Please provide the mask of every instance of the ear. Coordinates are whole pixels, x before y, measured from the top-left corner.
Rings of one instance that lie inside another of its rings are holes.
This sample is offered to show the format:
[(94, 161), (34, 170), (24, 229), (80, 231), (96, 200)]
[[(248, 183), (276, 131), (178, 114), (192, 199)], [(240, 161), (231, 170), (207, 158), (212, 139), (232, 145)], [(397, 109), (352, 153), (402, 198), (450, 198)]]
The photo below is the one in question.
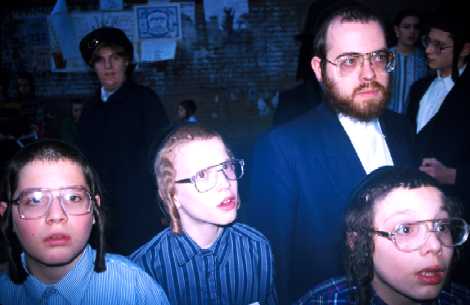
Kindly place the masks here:
[(312, 69), (314, 72), (318, 81), (321, 82), (322, 82), (322, 75), (321, 61), (322, 61), (319, 57), (315, 56), (314, 56), (311, 61), (311, 65)]
[(7, 203), (2, 201), (0, 203), (0, 216), (3, 216), (7, 208)]
[(100, 207), (101, 205), (101, 199), (99, 195), (96, 195), (95, 197), (95, 201), (96, 205)]
[(399, 27), (398, 26), (394, 26), (394, 30), (396, 38), (399, 38)]
[(346, 242), (348, 247), (351, 251), (354, 250), (354, 247), (357, 240), (357, 232), (347, 232), (346, 235)]
[(460, 57), (463, 58), (470, 55), (470, 42), (466, 42), (465, 44), (464, 42), (464, 45), (460, 54)]

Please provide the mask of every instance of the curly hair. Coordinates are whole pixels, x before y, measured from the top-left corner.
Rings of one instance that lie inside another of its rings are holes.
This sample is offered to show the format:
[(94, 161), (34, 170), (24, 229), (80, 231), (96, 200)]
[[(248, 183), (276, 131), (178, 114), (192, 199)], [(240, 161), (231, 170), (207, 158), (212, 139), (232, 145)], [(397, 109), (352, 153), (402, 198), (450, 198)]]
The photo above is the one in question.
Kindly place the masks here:
[(346, 228), (346, 251), (345, 262), (347, 275), (352, 284), (357, 287), (356, 303), (361, 305), (370, 304), (371, 292), (371, 283), (373, 279), (374, 269), (373, 255), (374, 249), (373, 237), (369, 230), (374, 227), (374, 208), (375, 204), (383, 199), (394, 190), (398, 188), (413, 189), (424, 187), (432, 187), (437, 189), (441, 192), (445, 211), (447, 211), (450, 217), (456, 217), (460, 216), (462, 212), (460, 204), (443, 194), (440, 184), (435, 179), (416, 169), (390, 166), (385, 166), (374, 171), (367, 176), (354, 191), (350, 198), (350, 204), (345, 216)]
[(78, 150), (62, 142), (55, 140), (42, 140), (26, 146), (15, 155), (9, 162), (5, 171), (5, 175), (2, 180), (0, 191), (2, 201), (7, 203), (7, 207), (3, 215), (0, 220), (1, 232), (5, 242), (6, 252), (8, 259), (9, 276), (14, 283), (20, 284), (25, 281), (27, 274), (23, 267), (21, 260), (21, 253), (23, 249), (16, 235), (13, 230), (12, 209), (15, 193), (17, 189), (19, 178), (19, 174), (24, 167), (34, 161), (44, 161), (53, 162), (65, 160), (71, 161), (79, 165), (82, 170), (84, 177), (92, 199), (92, 212), (95, 222), (92, 229), (91, 236), (91, 242), (96, 245), (96, 255), (94, 269), (98, 273), (106, 270), (104, 257), (105, 253), (104, 236), (104, 216), (100, 207), (95, 201), (96, 196), (102, 197), (101, 189), (98, 177), (88, 161)]
[(182, 145), (197, 140), (219, 139), (224, 145), (228, 155), (232, 156), (231, 152), (227, 147), (219, 133), (213, 130), (204, 127), (198, 124), (188, 124), (179, 127), (170, 132), (164, 140), (156, 156), (154, 163), (154, 172), (158, 188), (158, 192), (162, 202), (163, 207), (170, 221), (170, 228), (173, 233), (180, 234), (182, 231), (180, 216), (174, 201), (174, 197), (176, 192), (175, 185), (176, 170), (174, 164), (177, 148)]

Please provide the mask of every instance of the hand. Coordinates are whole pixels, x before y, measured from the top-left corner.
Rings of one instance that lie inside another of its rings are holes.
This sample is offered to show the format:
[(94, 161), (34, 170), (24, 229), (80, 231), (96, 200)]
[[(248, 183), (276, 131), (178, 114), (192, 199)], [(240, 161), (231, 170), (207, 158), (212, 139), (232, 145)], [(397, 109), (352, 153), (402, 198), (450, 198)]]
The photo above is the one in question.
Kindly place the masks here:
[(456, 169), (448, 167), (443, 164), (438, 160), (434, 158), (424, 158), (419, 169), (420, 170), (431, 176), (441, 183), (444, 184), (451, 184), (451, 185), (455, 184), (456, 176)]

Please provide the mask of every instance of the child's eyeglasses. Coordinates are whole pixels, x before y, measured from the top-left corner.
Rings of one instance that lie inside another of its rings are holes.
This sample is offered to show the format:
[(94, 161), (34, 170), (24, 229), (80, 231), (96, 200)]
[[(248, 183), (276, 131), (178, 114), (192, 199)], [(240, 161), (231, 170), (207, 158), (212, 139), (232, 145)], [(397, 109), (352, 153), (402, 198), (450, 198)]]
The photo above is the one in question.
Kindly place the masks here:
[(238, 180), (243, 176), (244, 172), (244, 160), (238, 159), (232, 159), (216, 165), (208, 167), (199, 171), (193, 176), (191, 178), (181, 179), (174, 182), (177, 183), (193, 183), (197, 191), (202, 193), (208, 191), (216, 186), (219, 172), (223, 173), (226, 179), (231, 180)]
[(411, 252), (421, 248), (429, 238), (430, 234), (434, 233), (442, 245), (448, 247), (453, 247), (462, 245), (467, 239), (469, 234), (470, 228), (464, 219), (458, 218), (451, 218), (447, 219), (436, 219), (419, 221), (411, 223), (398, 224), (393, 231), (388, 232), (377, 230), (371, 230), (372, 232), (388, 239), (394, 243), (398, 250), (405, 252)]
[(83, 215), (91, 212), (91, 195), (85, 187), (81, 186), (72, 186), (68, 187), (55, 189), (31, 189), (23, 190), (12, 203), (18, 207), (18, 211), (21, 219), (38, 219), (44, 217), (47, 213), (55, 197), (60, 199), (59, 202), (61, 206), (67, 215)]

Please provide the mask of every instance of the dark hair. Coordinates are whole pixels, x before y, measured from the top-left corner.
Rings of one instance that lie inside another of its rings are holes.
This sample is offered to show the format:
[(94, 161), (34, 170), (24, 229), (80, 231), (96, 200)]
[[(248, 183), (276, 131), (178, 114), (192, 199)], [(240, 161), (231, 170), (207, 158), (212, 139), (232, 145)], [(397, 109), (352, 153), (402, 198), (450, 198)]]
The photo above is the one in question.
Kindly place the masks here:
[[(463, 49), (465, 43), (470, 43), (470, 25), (467, 16), (462, 13), (467, 11), (458, 12), (457, 8), (443, 7), (435, 13), (429, 20), (429, 31), (433, 28), (441, 30), (449, 33), (454, 43), (453, 49), (452, 78), (455, 83), (458, 80), (459, 76), (458, 62), (459, 56)], [(470, 56), (468, 54), (463, 61), (468, 62)]]
[[(319, 28), (314, 40), (314, 55), (322, 59), (326, 58), (327, 47), (326, 43), (328, 30), (333, 21), (337, 18), (340, 18), (341, 22), (360, 22), (364, 23), (373, 21), (379, 23), (385, 34), (385, 27), (383, 22), (377, 14), (368, 8), (356, 3), (333, 6), (328, 11), (327, 17), (324, 18)], [(321, 65), (325, 64), (323, 60)]]
[(374, 245), (372, 235), (369, 230), (373, 227), (374, 215), (374, 207), (377, 202), (383, 199), (396, 188), (414, 189), (422, 187), (432, 187), (437, 189), (441, 192), (444, 206), (450, 217), (456, 217), (461, 215), (461, 209), (458, 203), (445, 196), (439, 184), (435, 179), (416, 169), (390, 166), (384, 166), (372, 172), (360, 183), (351, 196), (345, 218), (346, 234), (346, 251), (345, 262), (347, 275), (352, 284), (357, 287), (357, 291), (356, 298), (357, 304), (370, 304), (371, 292), (371, 283), (373, 279), (373, 257)]
[(192, 100), (191, 99), (187, 99), (180, 102), (179, 105), (185, 109), (186, 113), (186, 115), (184, 119), (186, 119), (195, 113), (197, 109), (196, 103)]
[(21, 253), (23, 250), (13, 230), (12, 213), (12, 203), (14, 195), (16, 191), (20, 173), (23, 168), (28, 164), (35, 161), (45, 161), (52, 162), (64, 160), (68, 160), (78, 164), (81, 168), (92, 198), (93, 216), (96, 222), (92, 230), (91, 236), (96, 244), (96, 255), (94, 269), (98, 273), (106, 270), (104, 256), (105, 252), (104, 247), (104, 216), (99, 205), (96, 205), (95, 196), (102, 198), (100, 183), (97, 175), (85, 157), (76, 149), (62, 142), (55, 140), (42, 140), (24, 147), (11, 159), (6, 168), (5, 175), (2, 181), (1, 188), (1, 200), (7, 203), (7, 207), (0, 222), (2, 235), (5, 241), (6, 252), (9, 264), (9, 274), (12, 281), (18, 284), (23, 283), (27, 276), (21, 261)]
[(413, 9), (403, 9), (405, 10), (400, 10), (395, 16), (393, 21), (393, 25), (395, 26), (399, 26), (403, 20), (404, 19), (411, 16), (416, 17), (421, 21), (422, 18), (420, 13), (417, 10)]

